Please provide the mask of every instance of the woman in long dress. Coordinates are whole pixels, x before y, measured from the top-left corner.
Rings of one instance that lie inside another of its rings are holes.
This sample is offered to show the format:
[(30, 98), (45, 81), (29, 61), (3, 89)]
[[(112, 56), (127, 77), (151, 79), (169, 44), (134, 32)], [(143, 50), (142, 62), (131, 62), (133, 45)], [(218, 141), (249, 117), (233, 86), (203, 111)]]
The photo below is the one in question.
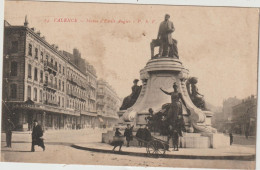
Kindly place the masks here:
[(178, 129), (178, 131), (182, 129), (184, 127), (179, 127), (177, 126), (181, 126), (179, 125), (184, 126), (183, 121), (182, 104), (186, 107), (188, 114), (190, 113), (189, 109), (188, 109), (181, 93), (178, 92), (178, 88), (176, 84), (175, 82), (173, 85), (174, 92), (168, 92), (160, 88), (162, 92), (164, 92), (166, 94), (171, 96), (171, 104), (167, 114), (167, 122), (174, 127), (176, 127), (173, 129)]

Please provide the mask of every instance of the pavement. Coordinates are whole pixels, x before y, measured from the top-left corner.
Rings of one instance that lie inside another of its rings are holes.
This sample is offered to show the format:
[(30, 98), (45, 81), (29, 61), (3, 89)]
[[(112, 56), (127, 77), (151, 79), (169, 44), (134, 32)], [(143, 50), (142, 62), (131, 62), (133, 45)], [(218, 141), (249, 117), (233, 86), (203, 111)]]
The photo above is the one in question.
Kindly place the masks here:
[[(254, 137), (247, 140), (242, 136), (234, 137), (234, 145), (228, 148), (216, 149), (180, 149), (177, 153), (176, 151), (166, 152), (166, 157), (162, 158), (153, 158), (147, 157), (145, 148), (131, 147), (122, 147), (123, 152), (112, 152), (112, 146), (107, 144), (101, 143), (101, 134), (105, 132), (105, 130), (99, 129), (86, 129), (84, 130), (71, 130), (47, 131), (44, 135), (46, 149), (44, 153), (40, 147), (36, 147), (36, 152), (30, 152), (31, 142), (31, 136), (30, 132), (13, 132), (13, 141), (12, 148), (5, 148), (5, 134), (1, 133), (1, 145), (2, 149), (1, 156), (1, 160), (7, 162), (19, 162), (42, 163), (80, 164), (95, 165), (134, 166), (152, 166), (171, 167), (216, 168), (249, 169), (255, 169), (255, 152)], [(237, 144), (242, 142), (244, 145)]]
[[(174, 151), (171, 147), (168, 152), (167, 150), (164, 155), (161, 155), (161, 157), (168, 158), (192, 159), (205, 159), (236, 160), (255, 160), (255, 154), (256, 148), (255, 150), (255, 145), (246, 145), (234, 144), (228, 147), (215, 149), (209, 148), (179, 148), (179, 151)], [(113, 146), (110, 145), (105, 143), (101, 143), (99, 138), (99, 140), (85, 143), (76, 143), (71, 146), (77, 149), (99, 152), (117, 154), (137, 156), (143, 156), (147, 157), (148, 155), (147, 154), (146, 147), (136, 147), (132, 146), (128, 147), (123, 146), (121, 152), (117, 151), (112, 151)], [(252, 140), (248, 140), (248, 143), (252, 143), (253, 138)], [(115, 149), (118, 150), (119, 148)]]

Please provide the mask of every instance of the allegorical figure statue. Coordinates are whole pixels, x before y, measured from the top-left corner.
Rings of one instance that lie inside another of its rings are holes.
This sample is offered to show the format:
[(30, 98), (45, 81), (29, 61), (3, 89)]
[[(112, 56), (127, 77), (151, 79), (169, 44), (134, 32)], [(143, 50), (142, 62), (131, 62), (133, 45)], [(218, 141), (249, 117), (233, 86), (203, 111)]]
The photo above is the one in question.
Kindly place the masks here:
[(198, 81), (196, 77), (192, 77), (187, 80), (187, 89), (190, 97), (194, 105), (199, 108), (203, 110), (207, 110), (206, 109), (205, 103), (204, 96), (198, 92), (198, 89), (196, 85)]
[(120, 108), (120, 110), (125, 110), (131, 107), (132, 106), (133, 106), (137, 99), (141, 91), (142, 87), (143, 86), (139, 86), (137, 85), (139, 80), (137, 79), (136, 79), (133, 81), (134, 85), (132, 87), (132, 93), (128, 96), (124, 98), (122, 105)]
[(168, 108), (167, 119), (169, 125), (173, 126), (174, 130), (175, 128), (181, 135), (181, 130), (184, 129), (184, 123), (182, 109), (182, 104), (184, 105), (188, 113), (190, 113), (189, 109), (188, 109), (181, 93), (178, 92), (178, 88), (176, 84), (175, 82), (173, 86), (174, 91), (172, 92), (168, 92), (160, 88), (162, 92), (163, 92), (166, 94), (171, 96), (171, 104), (169, 110)]
[(158, 57), (167, 56), (165, 57), (179, 58), (178, 53), (177, 42), (176, 40), (172, 38), (172, 34), (175, 30), (173, 23), (169, 20), (170, 16), (171, 15), (167, 14), (165, 15), (165, 19), (160, 25), (157, 37), (157, 39), (153, 39), (150, 45), (151, 47), (151, 57), (154, 58), (154, 48), (158, 46), (160, 47), (159, 50), (159, 54), (156, 56)]

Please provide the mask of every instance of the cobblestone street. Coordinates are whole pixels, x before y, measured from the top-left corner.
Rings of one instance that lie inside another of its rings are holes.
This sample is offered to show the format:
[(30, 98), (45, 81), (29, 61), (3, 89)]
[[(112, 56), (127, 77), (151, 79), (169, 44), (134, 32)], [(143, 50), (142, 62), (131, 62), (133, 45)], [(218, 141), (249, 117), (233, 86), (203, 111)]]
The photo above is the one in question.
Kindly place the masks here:
[[(101, 165), (128, 166), (141, 166), (150, 167), (154, 166), (165, 167), (176, 167), (211, 168), (254, 169), (255, 163), (254, 161), (207, 160), (193, 159), (182, 159), (160, 158), (150, 158), (146, 157), (144, 158), (136, 156), (119, 155), (115, 154), (102, 153), (80, 150), (73, 148), (70, 145), (74, 143), (80, 144), (80, 143), (84, 144), (88, 142), (95, 142), (101, 140), (101, 133), (105, 131), (99, 129), (95, 130), (89, 129), (88, 130), (66, 131), (49, 131), (44, 134), (46, 149), (44, 153), (40, 147), (36, 147), (36, 152), (30, 152), (31, 143), (31, 137), (29, 132), (13, 132), (13, 139), (12, 148), (3, 147), (6, 145), (5, 140), (5, 134), (2, 132), (1, 139), (2, 152), (1, 155), (1, 160), (7, 162), (48, 163), (71, 164)], [(254, 147), (253, 142), (254, 138), (247, 140), (243, 137), (235, 137), (235, 143), (241, 141), (250, 148)]]

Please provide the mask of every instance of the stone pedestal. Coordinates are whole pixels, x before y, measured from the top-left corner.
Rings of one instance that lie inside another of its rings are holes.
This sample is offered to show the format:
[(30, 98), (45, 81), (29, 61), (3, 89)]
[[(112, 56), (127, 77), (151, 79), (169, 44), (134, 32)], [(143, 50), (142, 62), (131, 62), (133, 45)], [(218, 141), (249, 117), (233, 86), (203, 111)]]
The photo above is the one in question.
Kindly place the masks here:
[[(134, 105), (126, 110), (122, 110), (118, 112), (120, 119), (118, 124), (116, 127), (120, 127), (122, 134), (127, 124), (135, 125), (134, 133), (141, 125), (147, 124), (145, 118), (149, 115), (148, 111), (151, 107), (155, 113), (161, 110), (163, 105), (167, 103), (171, 103), (171, 97), (163, 93), (160, 89), (161, 88), (172, 93), (173, 89), (172, 87), (175, 81), (176, 85), (177, 83), (179, 93), (181, 93), (188, 109), (189, 109), (191, 113), (189, 116), (186, 109), (183, 105), (183, 113), (186, 130), (192, 133), (184, 133), (182, 138), (180, 136), (180, 146), (184, 148), (216, 148), (222, 146), (216, 141), (223, 139), (223, 146), (226, 146), (227, 140), (224, 135), (217, 134), (215, 129), (211, 127), (211, 118), (213, 115), (213, 113), (209, 111), (203, 111), (195, 106), (191, 100), (188, 93), (186, 85), (186, 80), (187, 80), (189, 71), (184, 67), (182, 63), (179, 59), (167, 58), (150, 59), (144, 68), (140, 72), (140, 78), (142, 81), (142, 89), (138, 98)], [(113, 139), (114, 131), (102, 135), (102, 141), (106, 143), (110, 143)], [(151, 133), (155, 137), (167, 141), (167, 136), (161, 136)], [(129, 144), (135, 146), (139, 144), (135, 139)], [(170, 146), (172, 146), (172, 142), (170, 140)]]

